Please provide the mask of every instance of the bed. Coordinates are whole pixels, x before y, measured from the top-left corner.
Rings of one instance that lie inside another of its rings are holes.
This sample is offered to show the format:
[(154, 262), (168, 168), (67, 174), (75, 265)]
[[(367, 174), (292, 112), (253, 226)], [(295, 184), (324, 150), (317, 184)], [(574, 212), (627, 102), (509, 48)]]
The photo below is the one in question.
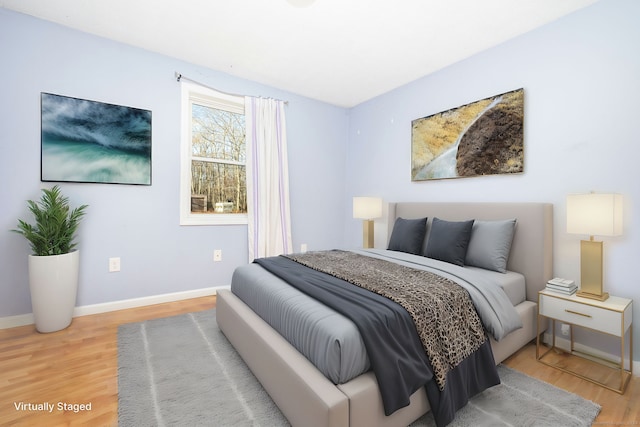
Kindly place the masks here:
[[(424, 387), (410, 396), (410, 404), (387, 416), (378, 383), (372, 371), (368, 370), (343, 383), (332, 380), (250, 307), (230, 290), (218, 291), (216, 314), (218, 325), (292, 425), (319, 426), (406, 426), (431, 409)], [(391, 203), (388, 207), (387, 223), (390, 237), (398, 217), (405, 220), (428, 217), (428, 230), (432, 230), (434, 218), (450, 221), (463, 221), (471, 219), (490, 222), (516, 219), (515, 231), (509, 253), (507, 270), (521, 274), (525, 282), (522, 300), (514, 306), (522, 326), (498, 341), (489, 338), (495, 364), (499, 363), (536, 337), (537, 294), (552, 275), (552, 205), (542, 203)], [(250, 267), (240, 267), (243, 271), (248, 268), (257, 275), (255, 281), (272, 280), (272, 274), (252, 263)], [(246, 276), (234, 275), (234, 280), (247, 281)]]

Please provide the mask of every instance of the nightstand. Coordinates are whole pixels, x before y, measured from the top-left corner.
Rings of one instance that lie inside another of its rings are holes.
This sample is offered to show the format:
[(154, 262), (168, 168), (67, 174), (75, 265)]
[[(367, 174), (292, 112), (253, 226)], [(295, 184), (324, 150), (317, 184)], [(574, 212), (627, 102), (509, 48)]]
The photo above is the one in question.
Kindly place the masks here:
[[(566, 295), (546, 290), (539, 291), (538, 317), (537, 321), (538, 327), (536, 343), (536, 358), (540, 362), (569, 373), (622, 394), (625, 390), (632, 375), (633, 363), (632, 322), (632, 301), (629, 299), (611, 296), (605, 301), (601, 301), (579, 297), (575, 295)], [(620, 361), (613, 361), (578, 350), (574, 347), (573, 327), (580, 327), (617, 337), (620, 341)], [(563, 349), (556, 346), (556, 320), (569, 325), (570, 349)], [(541, 323), (545, 318), (551, 320), (551, 344), (547, 345), (541, 342)], [(629, 358), (625, 358), (627, 346), (624, 342), (627, 337)], [(577, 361), (576, 357), (588, 362)]]

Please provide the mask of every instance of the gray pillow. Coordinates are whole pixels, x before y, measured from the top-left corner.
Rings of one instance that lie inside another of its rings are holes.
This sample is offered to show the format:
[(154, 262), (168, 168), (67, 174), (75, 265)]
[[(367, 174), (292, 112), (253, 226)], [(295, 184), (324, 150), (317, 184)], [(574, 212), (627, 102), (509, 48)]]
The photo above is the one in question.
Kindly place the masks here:
[(465, 263), (469, 265), (503, 273), (506, 273), (506, 269), (516, 224), (516, 219), (508, 219), (510, 220), (492, 221), (475, 221), (473, 226)]
[(396, 218), (388, 247), (389, 250), (399, 251), (414, 254), (419, 254), (421, 253), (426, 231), (427, 218), (413, 219)]
[(425, 255), (427, 257), (451, 263), (460, 266), (464, 266), (469, 241), (474, 220), (458, 222), (445, 221), (434, 217), (431, 227)]

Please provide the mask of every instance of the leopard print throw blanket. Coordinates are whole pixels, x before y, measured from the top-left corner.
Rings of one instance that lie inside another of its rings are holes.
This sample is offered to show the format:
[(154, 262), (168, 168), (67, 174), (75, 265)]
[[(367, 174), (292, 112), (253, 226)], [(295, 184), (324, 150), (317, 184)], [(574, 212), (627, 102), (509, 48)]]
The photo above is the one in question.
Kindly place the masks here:
[(400, 305), (410, 313), (424, 349), (431, 362), (439, 389), (443, 391), (447, 373), (480, 347), (487, 339), (480, 319), (466, 290), (451, 280), (430, 272), (347, 251), (331, 250), (288, 255), (284, 256), (307, 267), (333, 276), (388, 298)]

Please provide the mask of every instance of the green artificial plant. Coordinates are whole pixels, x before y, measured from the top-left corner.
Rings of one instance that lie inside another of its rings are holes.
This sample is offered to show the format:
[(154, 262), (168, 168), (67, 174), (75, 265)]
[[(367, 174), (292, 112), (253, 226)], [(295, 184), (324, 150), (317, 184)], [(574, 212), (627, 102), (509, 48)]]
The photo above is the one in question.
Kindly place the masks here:
[(76, 246), (74, 240), (77, 229), (88, 205), (83, 205), (71, 210), (67, 198), (62, 195), (60, 189), (57, 185), (50, 189), (42, 189), (43, 195), (38, 203), (31, 200), (26, 201), (35, 219), (35, 226), (18, 219), (18, 228), (13, 231), (24, 236), (29, 242), (34, 254), (38, 256), (59, 255), (71, 252)]

